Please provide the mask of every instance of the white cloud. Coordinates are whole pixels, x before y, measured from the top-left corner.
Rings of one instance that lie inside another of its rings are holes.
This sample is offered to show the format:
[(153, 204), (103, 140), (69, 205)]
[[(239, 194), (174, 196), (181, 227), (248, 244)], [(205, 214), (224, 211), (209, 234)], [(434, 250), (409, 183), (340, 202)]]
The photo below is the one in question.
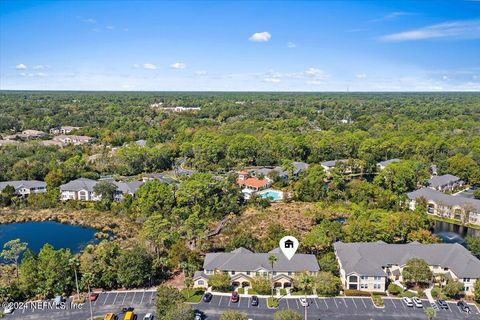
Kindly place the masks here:
[(170, 67), (174, 69), (184, 69), (188, 66), (184, 63), (180, 62), (175, 62), (177, 63), (172, 64)]
[(88, 24), (95, 24), (98, 22), (95, 19), (91, 18), (85, 18), (87, 19), (80, 18), (81, 21)]
[(207, 74), (207, 71), (201, 70), (198, 71), (197, 72), (196, 70), (195, 75), (199, 76), (203, 76)]
[(263, 81), (267, 83), (279, 83), (281, 80), (278, 78), (264, 78)]
[(270, 33), (265, 31), (266, 32), (259, 32), (255, 33), (249, 37), (249, 40), (255, 42), (266, 42), (270, 40), (271, 39), (271, 35)]
[(49, 69), (50, 67), (50, 65), (36, 65), (32, 68), (38, 70)]
[(357, 74), (356, 77), (358, 79), (363, 79), (367, 78), (367, 75), (365, 74)]
[(105, 29), (109, 30), (113, 30), (116, 28), (113, 26), (109, 25), (105, 27), (107, 28)]
[(155, 64), (149, 63), (144, 63), (143, 66), (143, 68), (149, 70), (153, 70), (157, 69), (157, 66)]
[(29, 76), (27, 77), (45, 77), (46, 75), (46, 74), (41, 72), (33, 73), (25, 73), (23, 72), (19, 74), (24, 77), (25, 77)]
[(311, 67), (310, 68), (300, 73), (299, 75), (305, 77), (314, 78), (317, 80), (325, 80), (329, 78), (329, 75), (324, 72), (323, 70)]
[(466, 20), (460, 21), (446, 22), (408, 31), (387, 35), (380, 38), (379, 40), (396, 42), (405, 41), (409, 41), (431, 39), (475, 39), (480, 38), (480, 20)]
[(24, 64), (20, 63), (21, 64), (17, 64), (15, 67), (16, 69), (21, 70), (27, 69), (27, 66)]
[(449, 77), (447, 75), (443, 75), (442, 78), (444, 80), (449, 80)]
[(288, 48), (295, 48), (297, 45), (296, 44), (292, 42), (288, 42), (287, 45)]
[(136, 68), (140, 68), (140, 65), (138, 64), (133, 64), (133, 67)]
[(393, 20), (399, 17), (404, 16), (413, 15), (411, 14), (413, 13), (397, 11), (399, 12), (392, 12), (380, 18), (370, 20), (370, 22), (377, 22)]
[(306, 81), (306, 84), (313, 85), (318, 85), (322, 84), (322, 81), (316, 80), (309, 80), (311, 81)]

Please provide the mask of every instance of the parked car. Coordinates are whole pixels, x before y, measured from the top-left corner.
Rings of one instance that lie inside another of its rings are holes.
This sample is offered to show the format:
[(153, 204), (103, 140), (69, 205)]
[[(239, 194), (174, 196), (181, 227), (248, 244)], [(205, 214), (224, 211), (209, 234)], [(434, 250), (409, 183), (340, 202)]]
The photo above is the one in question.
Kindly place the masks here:
[(123, 313), (129, 312), (133, 312), (134, 310), (134, 308), (132, 307), (123, 307), (121, 311)]
[(98, 293), (91, 292), (93, 293), (90, 293), (89, 297), (89, 301), (93, 302), (97, 300), (98, 296)]
[(8, 305), (7, 303), (7, 307), (6, 305), (3, 311), (4, 314), (11, 314), (13, 313), (15, 309), (13, 308), (13, 304)]
[(204, 294), (203, 299), (204, 302), (210, 302), (212, 299), (213, 295), (210, 293), (208, 292)]
[(254, 306), (258, 306), (259, 304), (259, 300), (257, 296), (252, 296), (251, 299), (251, 305)]
[(437, 304), (441, 309), (448, 310), (449, 308), (448, 303), (447, 305), (446, 301), (439, 299), (437, 300)]
[(419, 308), (423, 308), (423, 305), (422, 301), (418, 298), (417, 297), (413, 297), (412, 300), (415, 306), (415, 307)]
[(108, 313), (104, 316), (104, 320), (118, 320), (118, 316), (113, 313)]
[(60, 306), (64, 301), (65, 303), (65, 298), (61, 296), (57, 296), (54, 298), (54, 302), (56, 306)]
[(300, 301), (301, 306), (305, 307), (309, 307), (307, 306), (309, 305), (307, 300), (304, 298), (299, 298), (299, 303)]
[(134, 313), (132, 312), (134, 311), (129, 311), (125, 313), (124, 320), (134, 320), (136, 318)]
[(407, 297), (404, 297), (402, 298), (403, 302), (407, 305), (405, 306), (412, 307), (414, 306), (413, 300), (411, 298)]
[(194, 320), (202, 320), (204, 318), (204, 314), (200, 311), (199, 310), (195, 310), (194, 315)]
[(470, 308), (469, 306), (465, 301), (461, 300), (457, 302), (457, 305), (463, 312), (470, 313)]
[(154, 320), (154, 317), (152, 313), (148, 313), (144, 316), (143, 320)]
[(232, 292), (231, 298), (231, 302), (234, 302), (235, 303), (239, 301), (239, 295), (238, 293), (234, 291), (235, 292)]

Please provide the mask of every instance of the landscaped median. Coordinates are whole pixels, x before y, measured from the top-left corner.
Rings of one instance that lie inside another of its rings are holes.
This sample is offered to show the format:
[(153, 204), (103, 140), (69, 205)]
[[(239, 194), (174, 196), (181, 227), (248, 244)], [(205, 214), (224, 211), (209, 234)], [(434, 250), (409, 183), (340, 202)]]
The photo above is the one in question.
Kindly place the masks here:
[(279, 304), (279, 300), (278, 299), (274, 297), (272, 298), (273, 297), (268, 297), (267, 302), (267, 307), (271, 309), (275, 309), (278, 308)]
[(181, 293), (184, 297), (186, 302), (195, 304), (200, 302), (205, 292), (204, 290), (200, 289), (185, 289), (181, 290)]

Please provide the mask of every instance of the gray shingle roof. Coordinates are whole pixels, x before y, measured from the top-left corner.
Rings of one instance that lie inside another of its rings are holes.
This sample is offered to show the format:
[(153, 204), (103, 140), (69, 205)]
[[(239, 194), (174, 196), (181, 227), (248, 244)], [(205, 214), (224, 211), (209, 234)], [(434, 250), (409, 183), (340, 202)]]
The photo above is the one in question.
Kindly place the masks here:
[(433, 176), (428, 182), (429, 186), (434, 187), (441, 187), (460, 181), (460, 178), (450, 174), (444, 174), (446, 175), (437, 176)]
[(118, 181), (120, 182), (114, 181), (112, 181), (113, 184), (117, 186), (117, 190), (120, 191), (125, 194), (131, 193), (134, 194), (140, 187), (143, 183), (142, 181), (136, 181), (126, 182)]
[(9, 185), (17, 189), (24, 187), (29, 189), (34, 188), (46, 188), (46, 183), (42, 181), (32, 180), (14, 180), (12, 181), (8, 181), (0, 182), (0, 191), (4, 189), (5, 187)]
[(284, 272), (319, 271), (319, 266), (317, 260), (313, 254), (297, 254), (289, 261), (278, 248), (267, 253), (255, 253), (243, 248), (239, 248), (229, 253), (207, 253), (205, 259), (203, 267), (206, 270), (237, 271), (254, 271), (260, 269), (271, 270), (271, 266), (268, 260), (269, 255), (274, 255), (277, 257), (277, 261), (274, 265), (274, 271)]
[(344, 159), (339, 159), (341, 160), (334, 160), (326, 161), (321, 163), (322, 166), (330, 167), (334, 167), (337, 163), (338, 162), (345, 162), (348, 160)]
[(412, 192), (406, 194), (410, 200), (415, 200), (419, 198), (424, 198), (428, 201), (432, 201), (438, 204), (451, 207), (455, 206), (459, 206), (461, 207), (466, 206), (474, 208), (478, 212), (480, 212), (480, 200), (462, 197), (463, 196), (455, 196), (443, 193), (439, 191), (429, 188), (422, 188)]
[(84, 178), (80, 178), (71, 181), (67, 183), (60, 186), (60, 191), (75, 191), (86, 190), (90, 192), (93, 192), (93, 187), (96, 185), (97, 181), (95, 180)]
[(386, 276), (381, 266), (386, 266), (392, 264), (403, 266), (409, 260), (413, 258), (419, 258), (424, 260), (430, 265), (438, 265), (451, 270), (460, 278), (480, 278), (480, 261), (475, 257), (465, 248), (459, 244), (449, 244), (445, 243), (433, 244), (421, 244), (416, 242), (407, 244), (387, 244), (381, 241), (373, 243), (350, 243), (336, 242), (334, 246), (337, 256), (340, 260), (343, 268), (347, 274), (354, 273), (367, 276)]

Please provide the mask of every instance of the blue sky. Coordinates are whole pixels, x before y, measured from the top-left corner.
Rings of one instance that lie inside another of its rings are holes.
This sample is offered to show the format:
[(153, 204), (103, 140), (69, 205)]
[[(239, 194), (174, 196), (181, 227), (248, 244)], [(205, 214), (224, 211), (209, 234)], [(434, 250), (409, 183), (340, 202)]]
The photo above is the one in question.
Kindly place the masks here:
[(480, 1), (280, 1), (231, 1), (192, 2), (144, 1), (16, 1), (0, 0), (0, 89), (76, 90), (129, 90), (307, 91), (480, 91)]

